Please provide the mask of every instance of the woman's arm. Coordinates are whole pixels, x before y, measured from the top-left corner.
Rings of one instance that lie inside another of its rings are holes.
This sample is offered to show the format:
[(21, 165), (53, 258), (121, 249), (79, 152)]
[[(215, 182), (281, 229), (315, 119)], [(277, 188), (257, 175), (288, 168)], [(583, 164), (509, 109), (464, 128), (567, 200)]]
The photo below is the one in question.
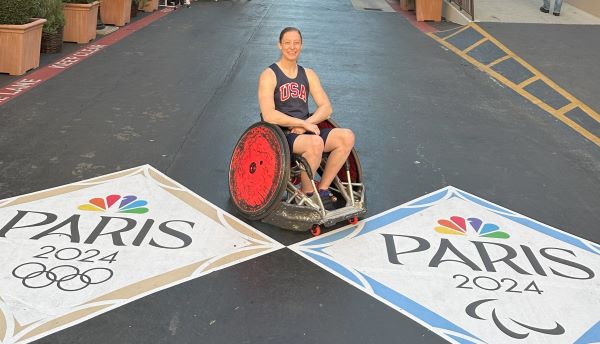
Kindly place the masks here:
[(318, 77), (316, 73), (311, 69), (306, 68), (305, 70), (308, 78), (309, 84), (310, 93), (314, 101), (317, 106), (317, 108), (311, 117), (307, 121), (314, 124), (317, 124), (329, 118), (333, 111), (331, 104), (327, 95), (322, 86)]

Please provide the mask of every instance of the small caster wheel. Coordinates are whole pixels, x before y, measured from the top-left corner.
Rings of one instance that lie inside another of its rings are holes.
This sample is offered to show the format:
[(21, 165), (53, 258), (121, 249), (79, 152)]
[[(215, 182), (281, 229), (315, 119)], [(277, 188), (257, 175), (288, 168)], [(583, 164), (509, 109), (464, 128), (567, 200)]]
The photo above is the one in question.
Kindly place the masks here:
[(354, 225), (356, 225), (358, 222), (358, 217), (356, 216), (352, 217), (354, 218), (348, 219), (349, 224)]
[(319, 225), (316, 224), (311, 227), (310, 232), (313, 236), (319, 236), (321, 233), (321, 229)]

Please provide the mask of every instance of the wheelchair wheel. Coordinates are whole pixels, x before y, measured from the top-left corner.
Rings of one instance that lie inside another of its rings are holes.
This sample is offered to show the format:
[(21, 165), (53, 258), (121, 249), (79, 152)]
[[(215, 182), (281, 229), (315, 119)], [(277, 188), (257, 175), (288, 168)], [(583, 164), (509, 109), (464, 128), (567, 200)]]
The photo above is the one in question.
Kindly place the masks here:
[(281, 200), (285, 191), (287, 182), (290, 178), (290, 154), (288, 144), (283, 131), (277, 126), (264, 122), (258, 122), (248, 128), (237, 142), (232, 155), (229, 171), (229, 189), (232, 201), (239, 212), (250, 220), (257, 220), (265, 217), (275, 210), (281, 204)]
[[(359, 183), (363, 182), (362, 168), (355, 149), (353, 148), (348, 158), (349, 165), (350, 177), (353, 183)], [(339, 125), (331, 119), (328, 119), (318, 124), (319, 128), (339, 128)], [(338, 173), (339, 180), (343, 182), (347, 182), (347, 175), (343, 166)]]

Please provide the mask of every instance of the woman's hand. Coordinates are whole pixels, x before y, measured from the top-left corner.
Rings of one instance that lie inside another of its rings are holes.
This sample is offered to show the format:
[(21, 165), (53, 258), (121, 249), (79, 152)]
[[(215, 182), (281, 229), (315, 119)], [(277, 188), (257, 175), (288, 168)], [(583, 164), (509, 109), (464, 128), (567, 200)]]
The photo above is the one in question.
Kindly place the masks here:
[(304, 128), (300, 127), (295, 127), (291, 129), (290, 132), (296, 134), (300, 135), (306, 133), (306, 130)]
[(304, 121), (303, 127), (300, 129), (303, 129), (306, 133), (306, 131), (311, 132), (317, 135), (319, 135), (320, 131), (317, 125)]

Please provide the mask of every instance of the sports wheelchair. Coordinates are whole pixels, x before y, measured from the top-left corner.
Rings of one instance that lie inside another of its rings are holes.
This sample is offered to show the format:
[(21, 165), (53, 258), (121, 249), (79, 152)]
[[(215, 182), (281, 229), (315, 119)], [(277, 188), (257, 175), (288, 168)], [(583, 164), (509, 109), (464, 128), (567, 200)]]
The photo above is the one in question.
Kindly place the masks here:
[[(338, 173), (329, 189), (336, 196), (335, 209), (327, 211), (318, 195), (317, 187), (313, 181), (314, 197), (309, 197), (299, 190), (300, 172), (305, 171), (311, 180), (319, 179), (329, 155), (325, 152), (318, 171), (312, 171), (304, 157), (290, 153), (288, 142), (281, 127), (262, 121), (251, 125), (242, 135), (234, 148), (229, 167), (229, 189), (232, 202), (237, 211), (250, 220), (260, 220), (284, 229), (295, 231), (310, 231), (315, 237), (321, 233), (321, 226), (329, 226), (345, 220), (352, 224), (358, 223), (358, 218), (366, 213), (366, 202), (361, 165), (355, 150), (352, 150), (344, 166)], [(319, 128), (337, 128), (337, 124), (329, 119), (319, 124)]]

